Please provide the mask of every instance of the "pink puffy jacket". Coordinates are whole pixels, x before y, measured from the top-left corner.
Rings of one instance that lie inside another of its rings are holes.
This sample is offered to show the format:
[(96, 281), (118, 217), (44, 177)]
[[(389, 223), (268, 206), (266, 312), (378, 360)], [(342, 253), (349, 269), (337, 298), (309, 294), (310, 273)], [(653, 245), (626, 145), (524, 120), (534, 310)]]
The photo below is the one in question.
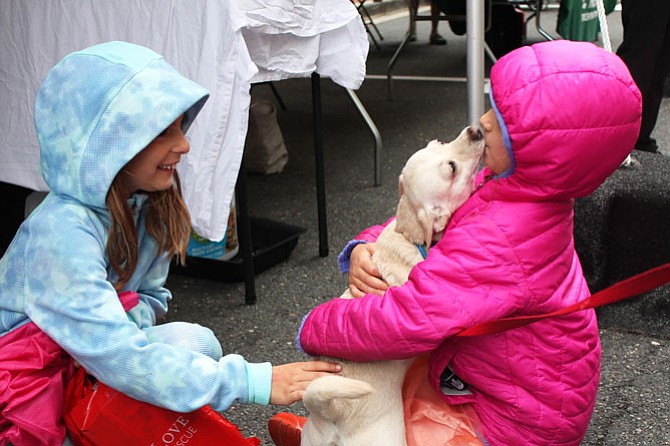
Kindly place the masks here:
[[(383, 297), (370, 295), (356, 300), (334, 299), (315, 308), (304, 321), (299, 338), (305, 352), (355, 360), (398, 359), (432, 351), (429, 380), (439, 390), (441, 376), (447, 365), (470, 387), (471, 395), (443, 397), (450, 403), (474, 402), (490, 446), (529, 445), (547, 446), (578, 445), (585, 434), (595, 403), (599, 379), (601, 350), (595, 311), (585, 310), (492, 335), (464, 339), (453, 335), (476, 324), (505, 317), (548, 313), (586, 298), (590, 294), (573, 245), (573, 199), (590, 194), (613, 172), (631, 151), (639, 131), (642, 99), (624, 63), (617, 57), (587, 42), (553, 41), (521, 48), (500, 59), (491, 70), (492, 95), (508, 135), (516, 168), (508, 177), (483, 181), (492, 173), (485, 168), (476, 179), (482, 185), (452, 218), (442, 240), (430, 250), (427, 259), (414, 268), (406, 285), (389, 289)], [(372, 242), (381, 228), (373, 227), (359, 237)]]

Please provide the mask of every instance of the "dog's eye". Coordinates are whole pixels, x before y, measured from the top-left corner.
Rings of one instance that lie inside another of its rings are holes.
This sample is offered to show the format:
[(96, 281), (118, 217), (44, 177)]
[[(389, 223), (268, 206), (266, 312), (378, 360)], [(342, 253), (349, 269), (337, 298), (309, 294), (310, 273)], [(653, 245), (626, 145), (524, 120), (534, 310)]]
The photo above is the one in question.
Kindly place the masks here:
[(450, 169), (451, 169), (451, 173), (454, 174), (456, 173), (456, 163), (454, 161), (450, 161), (448, 164)]

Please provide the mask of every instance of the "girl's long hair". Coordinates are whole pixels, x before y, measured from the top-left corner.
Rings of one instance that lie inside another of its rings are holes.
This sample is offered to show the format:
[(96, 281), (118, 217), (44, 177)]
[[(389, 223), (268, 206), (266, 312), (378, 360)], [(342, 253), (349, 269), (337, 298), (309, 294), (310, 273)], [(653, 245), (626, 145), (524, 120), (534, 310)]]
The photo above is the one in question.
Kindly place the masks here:
[[(173, 187), (166, 190), (148, 193), (148, 208), (146, 216), (146, 231), (156, 240), (158, 245), (157, 256), (167, 252), (170, 258), (177, 256), (180, 264), (184, 264), (191, 229), (189, 212), (183, 200), (179, 178), (175, 170)], [(107, 245), (107, 253), (112, 266), (119, 277), (114, 286), (117, 291), (121, 290), (129, 281), (137, 267), (139, 250), (138, 237), (132, 210), (123, 194), (121, 184), (117, 175), (111, 186), (106, 198), (106, 202), (110, 217), (110, 227)]]

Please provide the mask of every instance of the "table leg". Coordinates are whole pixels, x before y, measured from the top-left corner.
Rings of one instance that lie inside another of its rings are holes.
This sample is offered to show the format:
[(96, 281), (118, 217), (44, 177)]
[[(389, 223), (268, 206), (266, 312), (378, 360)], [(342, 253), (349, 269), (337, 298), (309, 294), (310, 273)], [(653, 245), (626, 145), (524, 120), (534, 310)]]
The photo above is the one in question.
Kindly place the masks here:
[(327, 227), (327, 213), (325, 187), (325, 177), (324, 160), (321, 103), (321, 96), (320, 75), (317, 73), (312, 73), (311, 77), (312, 89), (313, 121), (313, 128), (315, 148), (315, 163), (318, 218), (319, 242), (319, 255), (325, 258), (329, 254)]
[(254, 263), (253, 242), (250, 219), (247, 206), (246, 167), (242, 159), (235, 190), (236, 198), (237, 225), (239, 249), (243, 260), (245, 287), (245, 303), (249, 305), (255, 304), (257, 300), (255, 285), (255, 276)]

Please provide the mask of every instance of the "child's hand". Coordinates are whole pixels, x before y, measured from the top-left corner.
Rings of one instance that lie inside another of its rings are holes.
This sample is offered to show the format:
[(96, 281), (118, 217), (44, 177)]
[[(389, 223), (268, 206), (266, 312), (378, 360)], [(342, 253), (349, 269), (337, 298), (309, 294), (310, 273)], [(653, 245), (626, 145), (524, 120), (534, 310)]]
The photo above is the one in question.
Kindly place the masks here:
[(350, 256), (349, 279), (349, 288), (352, 295), (357, 298), (363, 297), (366, 294), (370, 294), (383, 295), (388, 286), (382, 279), (379, 271), (372, 261), (372, 255), (376, 249), (376, 243), (366, 243), (357, 245), (352, 251)]
[(270, 404), (288, 405), (293, 403), (302, 399), (306, 388), (310, 382), (322, 376), (332, 373), (340, 373), (342, 366), (340, 364), (322, 361), (308, 361), (304, 362), (291, 363), (272, 367), (272, 384)]

